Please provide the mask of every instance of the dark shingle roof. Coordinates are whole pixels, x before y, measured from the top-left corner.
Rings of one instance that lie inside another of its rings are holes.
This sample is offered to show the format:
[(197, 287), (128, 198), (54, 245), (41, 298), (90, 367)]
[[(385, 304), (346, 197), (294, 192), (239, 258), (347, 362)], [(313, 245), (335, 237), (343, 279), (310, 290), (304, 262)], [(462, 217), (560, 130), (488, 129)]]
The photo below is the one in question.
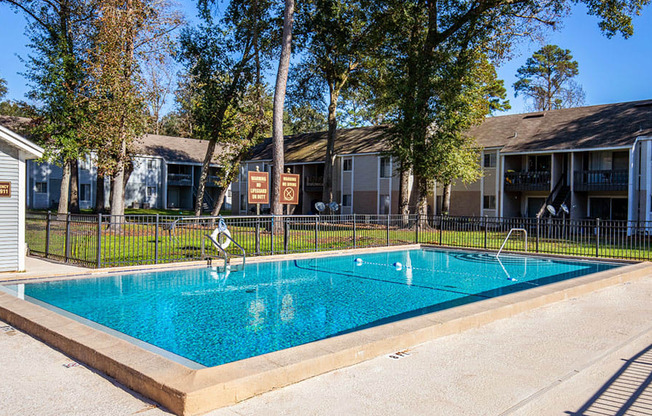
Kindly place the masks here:
[[(162, 157), (169, 162), (202, 163), (205, 157), (209, 141), (186, 138), (158, 135), (147, 134), (140, 139), (136, 141), (136, 152), (139, 154)], [(218, 146), (215, 151), (215, 155), (213, 159), (213, 163), (217, 164), (221, 149)]]
[[(335, 154), (348, 154), (382, 152), (389, 150), (383, 141), (389, 126), (372, 126), (358, 128), (338, 130), (335, 146)], [(325, 157), (327, 140), (327, 132), (318, 132), (293, 135), (284, 137), (285, 155), (285, 163), (296, 163), (323, 162)], [(272, 138), (267, 138), (264, 142), (253, 149), (249, 160), (272, 160)]]
[[(468, 134), (475, 138), (479, 147), (502, 147), (502, 152), (519, 152), (550, 151), (570, 149), (589, 149), (613, 147), (631, 146), (637, 137), (652, 136), (652, 100), (629, 102), (555, 110), (544, 112), (488, 117), (482, 124), (471, 129)], [(389, 126), (377, 126), (338, 130), (335, 154), (349, 154), (383, 152), (390, 150), (384, 140)], [(327, 132), (320, 132), (294, 135), (285, 137), (285, 163), (322, 162), (325, 156)], [(251, 160), (272, 160), (271, 137), (252, 150)]]
[(652, 136), (652, 100), (631, 102), (562, 109), (545, 112), (489, 117), (481, 125), (471, 129), (469, 134), (476, 138), (478, 145), (485, 147), (503, 147), (501, 152), (518, 152), (549, 151), (569, 149), (590, 149), (610, 147), (631, 146), (637, 137)]

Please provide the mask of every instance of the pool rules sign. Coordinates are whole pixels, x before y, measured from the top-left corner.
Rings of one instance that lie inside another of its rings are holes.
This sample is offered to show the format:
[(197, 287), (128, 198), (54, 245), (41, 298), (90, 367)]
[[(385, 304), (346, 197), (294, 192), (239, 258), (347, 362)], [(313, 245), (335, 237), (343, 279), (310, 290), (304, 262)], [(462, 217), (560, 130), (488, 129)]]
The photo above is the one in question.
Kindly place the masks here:
[(248, 171), (248, 204), (269, 204), (270, 200), (269, 195), (269, 174), (266, 172), (258, 172)]
[(280, 191), (280, 203), (282, 204), (297, 205), (299, 202), (299, 186), (300, 174), (293, 174), (283, 173), (280, 180), (281, 184)]

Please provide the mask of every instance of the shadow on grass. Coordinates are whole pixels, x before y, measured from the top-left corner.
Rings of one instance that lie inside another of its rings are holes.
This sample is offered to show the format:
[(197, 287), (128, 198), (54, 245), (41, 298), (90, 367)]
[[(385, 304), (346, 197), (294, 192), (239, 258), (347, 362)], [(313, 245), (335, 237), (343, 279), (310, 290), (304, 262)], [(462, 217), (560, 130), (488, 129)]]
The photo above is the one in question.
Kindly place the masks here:
[(574, 416), (605, 415), (652, 415), (652, 346), (651, 344), (630, 359), (624, 360), (625, 364), (576, 412), (567, 411), (566, 414)]

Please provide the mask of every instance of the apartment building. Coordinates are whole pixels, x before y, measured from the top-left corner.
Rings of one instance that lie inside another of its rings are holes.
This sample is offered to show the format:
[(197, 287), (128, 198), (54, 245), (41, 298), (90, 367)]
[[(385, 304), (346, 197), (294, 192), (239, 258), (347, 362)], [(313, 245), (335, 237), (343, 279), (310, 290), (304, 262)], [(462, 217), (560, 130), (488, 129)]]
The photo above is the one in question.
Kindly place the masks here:
[[(480, 125), (468, 131), (481, 149), (479, 161), (483, 174), (479, 180), (470, 184), (454, 183), (451, 196), (451, 215), (468, 216), (499, 216), (510, 217), (565, 216), (569, 218), (595, 218), (619, 220), (652, 220), (652, 100), (646, 100), (512, 115), (489, 117)], [(399, 172), (386, 143), (387, 126), (339, 130), (336, 142), (334, 172), (334, 200), (341, 205), (340, 213), (375, 214), (398, 213)], [(286, 167), (302, 176), (300, 204), (293, 212), (302, 214), (315, 213), (314, 202), (321, 201), (327, 132), (319, 132), (285, 137)], [(246, 171), (272, 171), (271, 138), (252, 151), (252, 157), (241, 165), (241, 176), (232, 185), (234, 214), (251, 214), (255, 209), (247, 205)], [(429, 212), (439, 214), (442, 190), (436, 183), (428, 200)]]
[[(208, 142), (192, 139), (148, 134), (136, 142), (137, 153), (133, 159), (133, 170), (125, 188), (125, 206), (135, 208), (193, 209), (201, 171), (201, 166), (205, 156)], [(30, 209), (55, 209), (59, 201), (62, 170), (57, 164), (34, 161), (27, 161), (27, 204)], [(79, 192), (80, 209), (94, 208), (97, 191), (97, 167), (95, 161), (95, 156), (91, 154), (78, 162)], [(214, 161), (210, 167), (203, 207), (211, 208), (218, 194), (218, 181), (219, 167), (217, 159), (218, 149)], [(105, 180), (104, 187), (105, 200), (108, 205), (110, 191), (109, 180)], [(227, 194), (225, 209), (230, 207), (230, 195)]]

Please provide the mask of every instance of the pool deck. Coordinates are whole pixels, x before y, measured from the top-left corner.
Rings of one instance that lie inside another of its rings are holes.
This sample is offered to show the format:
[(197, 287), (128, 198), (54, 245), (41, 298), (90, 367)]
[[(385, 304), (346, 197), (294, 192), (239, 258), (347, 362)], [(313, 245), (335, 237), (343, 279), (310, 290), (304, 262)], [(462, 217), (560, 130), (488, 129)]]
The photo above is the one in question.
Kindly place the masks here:
[[(417, 345), (401, 356), (386, 354), (352, 366), (335, 370), (210, 413), (214, 415), (283, 414), (562, 414), (583, 408), (614, 406), (618, 399), (633, 412), (638, 409), (639, 414), (652, 414), (651, 352), (644, 352), (652, 343), (652, 276), (646, 275), (580, 294), (567, 296), (562, 300), (513, 314), (510, 319), (501, 319)], [(83, 366), (64, 367), (71, 359), (22, 333), (5, 327), (0, 330), (0, 399), (7, 414), (165, 414), (161, 410)], [(633, 362), (625, 362), (641, 352), (646, 353)], [(620, 369), (622, 375), (609, 382)]]

